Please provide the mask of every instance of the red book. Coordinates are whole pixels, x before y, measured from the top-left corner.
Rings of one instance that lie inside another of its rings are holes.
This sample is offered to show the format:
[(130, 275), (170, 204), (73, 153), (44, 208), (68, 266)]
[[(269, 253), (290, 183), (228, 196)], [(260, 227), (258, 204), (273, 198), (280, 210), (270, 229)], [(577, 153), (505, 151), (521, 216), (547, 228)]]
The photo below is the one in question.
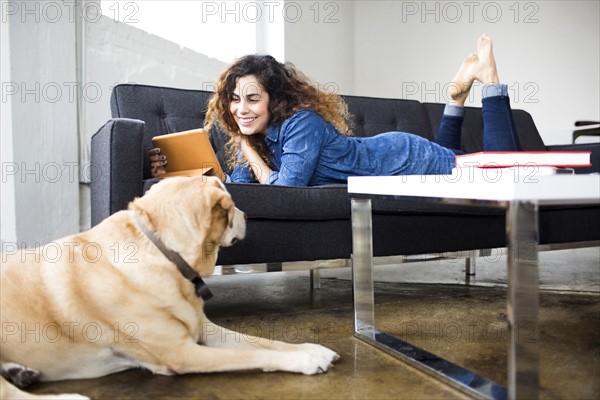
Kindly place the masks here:
[(456, 167), (463, 167), (494, 168), (500, 168), (528, 166), (545, 166), (563, 168), (588, 167), (591, 166), (590, 159), (591, 151), (510, 151), (506, 152), (500, 151), (491, 151), (460, 155), (456, 157)]

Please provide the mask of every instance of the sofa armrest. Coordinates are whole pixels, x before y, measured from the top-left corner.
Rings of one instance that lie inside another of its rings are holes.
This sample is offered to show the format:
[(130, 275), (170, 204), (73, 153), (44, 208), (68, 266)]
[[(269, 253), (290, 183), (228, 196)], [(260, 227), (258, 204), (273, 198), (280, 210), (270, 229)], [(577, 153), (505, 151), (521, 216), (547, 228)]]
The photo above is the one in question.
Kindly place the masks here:
[(142, 195), (143, 169), (142, 141), (145, 129), (145, 122), (138, 120), (117, 118), (110, 120), (93, 135), (91, 142), (91, 223), (94, 226), (113, 213), (126, 208), (131, 200)]
[(591, 167), (577, 168), (574, 171), (578, 174), (600, 173), (600, 143), (581, 143), (579, 144), (574, 144), (552, 145), (547, 146), (547, 151), (591, 151), (590, 161), (592, 165)]

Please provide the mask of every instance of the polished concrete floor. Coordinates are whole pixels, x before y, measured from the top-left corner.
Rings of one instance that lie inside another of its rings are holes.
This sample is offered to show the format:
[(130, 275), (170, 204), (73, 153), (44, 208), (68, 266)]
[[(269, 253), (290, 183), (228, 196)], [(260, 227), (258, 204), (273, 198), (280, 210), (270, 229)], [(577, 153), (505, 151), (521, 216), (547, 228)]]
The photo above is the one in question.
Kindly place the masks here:
[[(300, 271), (210, 277), (207, 281), (216, 297), (207, 304), (206, 312), (215, 322), (246, 334), (293, 342), (316, 342), (334, 349), (342, 356), (333, 370), (319, 376), (306, 376), (280, 372), (266, 373), (252, 371), (178, 376), (155, 376), (143, 370), (129, 371), (98, 379), (37, 384), (29, 389), (36, 393), (78, 392), (97, 399), (443, 399), (466, 398), (463, 394), (429, 376), (353, 337), (353, 319), (351, 274), (348, 268), (322, 270), (321, 289), (310, 293), (308, 272)], [(478, 258), (476, 276), (465, 282), (464, 260), (457, 259), (376, 266), (376, 315), (381, 328), (502, 384), (506, 384), (507, 349), (506, 320), (506, 272), (503, 255)], [(540, 253), (540, 337), (541, 399), (598, 399), (600, 395), (600, 247)], [(384, 264), (395, 261), (382, 259), (377, 262)]]

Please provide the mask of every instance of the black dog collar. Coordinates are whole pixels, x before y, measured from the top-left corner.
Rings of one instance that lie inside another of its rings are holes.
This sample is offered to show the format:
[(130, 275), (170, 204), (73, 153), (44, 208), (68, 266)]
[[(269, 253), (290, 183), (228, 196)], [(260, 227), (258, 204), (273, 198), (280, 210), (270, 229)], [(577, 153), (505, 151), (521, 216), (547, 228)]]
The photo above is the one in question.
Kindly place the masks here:
[(144, 234), (163, 254), (170, 261), (175, 264), (182, 275), (194, 284), (196, 295), (206, 301), (207, 301), (213, 297), (213, 295), (201, 277), (180, 255), (180, 254), (167, 248), (165, 244), (151, 231), (148, 228), (138, 214), (132, 211), (131, 214), (138, 227)]

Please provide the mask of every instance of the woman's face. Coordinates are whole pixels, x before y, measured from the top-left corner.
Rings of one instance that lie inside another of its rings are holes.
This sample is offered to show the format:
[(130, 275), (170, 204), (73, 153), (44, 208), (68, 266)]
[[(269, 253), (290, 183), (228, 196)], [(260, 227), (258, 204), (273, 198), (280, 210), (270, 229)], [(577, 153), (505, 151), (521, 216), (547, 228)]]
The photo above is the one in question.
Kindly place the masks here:
[(266, 135), (268, 128), (270, 119), (269, 108), (269, 96), (266, 90), (260, 84), (254, 75), (249, 75), (238, 78), (236, 85), (229, 104), (230, 111), (240, 130), (243, 135), (253, 135), (257, 134)]

